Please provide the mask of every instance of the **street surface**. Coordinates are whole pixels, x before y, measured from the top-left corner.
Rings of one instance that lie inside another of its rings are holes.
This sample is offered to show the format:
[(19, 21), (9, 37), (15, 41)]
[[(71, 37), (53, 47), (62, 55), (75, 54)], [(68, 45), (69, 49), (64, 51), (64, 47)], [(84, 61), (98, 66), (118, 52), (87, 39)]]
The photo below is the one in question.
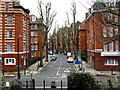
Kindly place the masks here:
[(67, 87), (67, 75), (71, 72), (75, 72), (73, 65), (73, 63), (68, 63), (67, 60), (67, 56), (66, 55), (56, 54), (57, 58), (55, 61), (50, 61), (42, 71), (37, 74), (35, 79), (37, 88), (39, 86), (43, 86), (43, 80), (45, 80), (46, 86), (46, 87), (50, 87), (51, 85), (51, 81), (55, 81), (56, 82), (56, 86), (59, 87), (61, 86), (61, 81), (62, 79), (62, 83), (63, 87)]
[[(31, 77), (34, 79), (35, 79), (35, 83), (36, 87), (40, 88), (43, 87), (43, 82), (45, 79), (45, 84), (46, 88), (49, 87), (47, 88), (51, 87), (51, 82), (54, 81), (56, 82), (56, 86), (60, 88), (61, 86), (61, 79), (62, 81), (62, 85), (63, 87), (67, 87), (67, 75), (71, 72), (75, 72), (74, 66), (73, 65), (75, 64), (71, 63), (68, 63), (67, 60), (67, 56), (65, 55), (60, 54), (56, 54), (57, 58), (55, 61), (50, 61), (41, 72), (38, 72), (38, 74), (34, 76)], [(27, 76), (26, 78), (23, 79), (26, 80), (27, 80)]]

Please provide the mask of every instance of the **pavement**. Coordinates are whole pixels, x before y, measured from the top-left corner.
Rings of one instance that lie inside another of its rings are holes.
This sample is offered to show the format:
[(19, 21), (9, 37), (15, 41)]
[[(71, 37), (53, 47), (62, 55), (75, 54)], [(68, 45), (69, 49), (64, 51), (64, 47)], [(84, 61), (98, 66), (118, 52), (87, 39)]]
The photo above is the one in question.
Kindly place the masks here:
[[(35, 75), (39, 72), (41, 72), (44, 67), (50, 62), (50, 55), (48, 58), (48, 62), (45, 61), (45, 59), (43, 59), (43, 67), (39, 67), (38, 69), (38, 66), (40, 62), (40, 61), (37, 62), (26, 69), (26, 71), (24, 70), (20, 71), (20, 75), (22, 76), (26, 76)], [(17, 71), (15, 72), (5, 72), (5, 75), (3, 76), (17, 76)], [(1, 77), (1, 73), (0, 75)]]
[[(79, 61), (82, 61), (82, 65), (75, 65), (76, 71), (79, 72), (87, 72), (92, 74), (93, 75), (100, 75), (113, 76), (113, 75), (120, 76), (120, 72), (119, 71), (117, 72), (118, 71), (113, 71), (113, 73), (110, 71), (98, 71), (94, 70), (94, 68), (84, 61), (83, 61), (79, 59)], [(79, 70), (82, 66), (82, 71), (79, 71)]]

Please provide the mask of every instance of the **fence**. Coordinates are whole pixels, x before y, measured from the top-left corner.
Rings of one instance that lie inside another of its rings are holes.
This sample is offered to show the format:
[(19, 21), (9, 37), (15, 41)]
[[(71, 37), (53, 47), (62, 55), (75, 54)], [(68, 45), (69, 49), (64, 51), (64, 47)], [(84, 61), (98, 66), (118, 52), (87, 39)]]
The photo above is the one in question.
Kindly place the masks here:
[(116, 90), (120, 90), (120, 82), (112, 82), (109, 78), (109, 80), (105, 82), (101, 81), (97, 81), (99, 85), (100, 85), (102, 89), (108, 89), (112, 88)]

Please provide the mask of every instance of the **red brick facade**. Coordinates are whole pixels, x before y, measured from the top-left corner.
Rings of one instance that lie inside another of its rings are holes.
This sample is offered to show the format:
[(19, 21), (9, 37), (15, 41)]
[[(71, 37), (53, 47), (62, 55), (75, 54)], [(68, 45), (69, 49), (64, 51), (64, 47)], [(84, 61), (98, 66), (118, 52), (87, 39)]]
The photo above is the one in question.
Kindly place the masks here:
[[(108, 23), (106, 26), (103, 22), (101, 22), (103, 19), (101, 12), (92, 12), (94, 13), (90, 13), (86, 20), (86, 28), (87, 42), (86, 40), (87, 44), (87, 59), (88, 63), (94, 67), (96, 69), (94, 70), (101, 71), (112, 71), (110, 70), (119, 71), (120, 69), (120, 41), (118, 40), (114, 40), (115, 36), (115, 31), (116, 33), (115, 29), (116, 26), (112, 24)], [(119, 22), (120, 17), (116, 18), (119, 20), (116, 22), (115, 21), (115, 14), (111, 14), (112, 22), (117, 24), (118, 23), (120, 22), (120, 20)], [(112, 29), (112, 36), (110, 36), (110, 32), (109, 30), (111, 25)], [(120, 33), (119, 31), (120, 27), (118, 27), (118, 31), (117, 33)], [(108, 17), (108, 13), (106, 13), (106, 17)], [(106, 32), (102, 31), (104, 30), (105, 27)], [(106, 44), (104, 44), (104, 42), (109, 42)], [(118, 46), (116, 43), (114, 42), (118, 42)], [(114, 39), (113, 40), (113, 41), (110, 40)], [(106, 33), (106, 37), (105, 35)]]
[[(41, 50), (43, 40), (42, 37), (42, 32), (40, 27), (38, 27), (40, 24), (40, 20), (34, 15), (30, 15), (30, 30), (29, 35), (30, 35), (29, 39), (30, 45), (29, 44), (30, 48), (29, 46), (30, 52), (30, 58), (37, 58), (36, 52), (40, 52), (39, 54), (41, 54)], [(32, 42), (32, 40), (33, 40), (33, 41)], [(40, 56), (39, 55), (39, 57), (40, 57)]]
[[(7, 71), (15, 71), (19, 68), (17, 68), (18, 62), (18, 45), (17, 40), (20, 35), (22, 37), (20, 38), (19, 39), (19, 60), (20, 70), (22, 70), (26, 68), (26, 64), (28, 67), (29, 60), (28, 62), (29, 46), (28, 42), (29, 34), (28, 32), (29, 28), (29, 10), (24, 8), (18, 4), (20, 3), (18, 2), (14, 2), (11, 0), (1, 0), (0, 3), (1, 3), (0, 20), (1, 21), (0, 24), (0, 55), (2, 59), (2, 70)], [(26, 59), (27, 56), (27, 61)], [(27, 48), (27, 52), (26, 50)]]

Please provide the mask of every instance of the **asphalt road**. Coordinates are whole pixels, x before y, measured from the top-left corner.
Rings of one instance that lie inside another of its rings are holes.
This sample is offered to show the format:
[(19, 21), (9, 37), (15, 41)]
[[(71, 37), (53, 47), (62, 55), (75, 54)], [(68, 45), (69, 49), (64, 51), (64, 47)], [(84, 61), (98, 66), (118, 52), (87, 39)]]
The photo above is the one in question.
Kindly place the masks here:
[(36, 87), (42, 87), (43, 85), (43, 81), (45, 80), (46, 87), (50, 87), (51, 86), (51, 82), (54, 81), (56, 82), (56, 86), (59, 87), (61, 86), (61, 79), (62, 81), (62, 85), (63, 87), (67, 87), (67, 75), (71, 72), (75, 72), (74, 68), (73, 63), (68, 63), (67, 60), (67, 56), (66, 55), (56, 54), (57, 58), (55, 61), (50, 61), (43, 70), (36, 75), (35, 79), (36, 83)]

